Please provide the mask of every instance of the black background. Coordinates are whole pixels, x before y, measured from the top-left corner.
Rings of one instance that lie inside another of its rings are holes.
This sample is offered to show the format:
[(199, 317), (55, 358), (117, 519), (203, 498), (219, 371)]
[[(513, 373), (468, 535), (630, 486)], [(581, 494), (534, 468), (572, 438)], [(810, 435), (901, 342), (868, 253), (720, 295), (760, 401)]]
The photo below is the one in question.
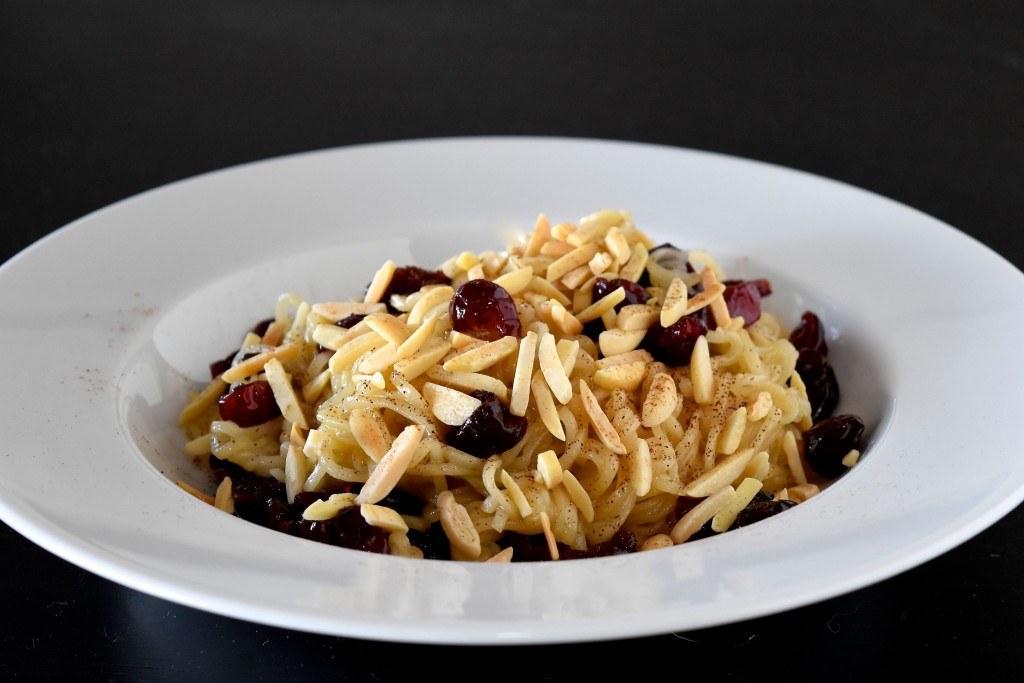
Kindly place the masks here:
[[(986, 243), (1019, 267), (1024, 266), (1020, 223), (1024, 208), (1024, 5), (1016, 2), (519, 2), (515, 3), (266, 1), (174, 2), (39, 2), (7, 0), (0, 5), (0, 261), (80, 215), (161, 184), (222, 167), (299, 151), (382, 140), (481, 134), (581, 136), (652, 142), (721, 152), (785, 165), (861, 186), (929, 213)], [(939, 558), (877, 585), (782, 614), (704, 630), (607, 643), (507, 648), (401, 645), (306, 634), (214, 616), (123, 588), (58, 559), (0, 523), (0, 677), (10, 679), (171, 681), (201, 677), (258, 681), (329, 678), (336, 681), (382, 680), (436, 674), (480, 678), (497, 669), (545, 681), (572, 675), (602, 680), (612, 663), (646, 676), (654, 668), (685, 678), (702, 672), (728, 680), (799, 679), (857, 680), (910, 666), (917, 676), (1007, 680), (1024, 674), (1024, 508), (1018, 508), (989, 529)], [(915, 287), (896, 273), (893, 286)]]

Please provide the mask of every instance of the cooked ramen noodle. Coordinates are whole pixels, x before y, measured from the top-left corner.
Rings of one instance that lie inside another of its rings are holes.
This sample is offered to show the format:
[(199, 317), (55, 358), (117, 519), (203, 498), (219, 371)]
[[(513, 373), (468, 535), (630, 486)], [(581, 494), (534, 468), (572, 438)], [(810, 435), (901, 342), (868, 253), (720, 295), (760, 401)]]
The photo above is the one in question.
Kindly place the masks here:
[[(669, 547), (734, 528), (805, 501), (837, 474), (823, 476), (808, 466), (806, 436), (811, 427), (831, 419), (803, 376), (802, 355), (778, 317), (760, 307), (760, 299), (772, 292), (767, 280), (729, 280), (711, 253), (655, 244), (623, 210), (601, 210), (574, 222), (551, 223), (545, 215), (503, 251), (456, 254), (433, 271), (387, 262), (377, 271), (363, 294), (353, 300), (309, 301), (292, 292), (279, 297), (270, 320), (242, 337), (237, 351), (211, 368), (211, 384), (194, 394), (180, 415), (188, 454), (214, 471), (220, 481), (212, 494), (181, 485), (221, 509), (276, 529), (336, 544), (404, 556), (479, 561), (575, 558)], [(860, 432), (837, 445), (844, 469), (857, 462)]]

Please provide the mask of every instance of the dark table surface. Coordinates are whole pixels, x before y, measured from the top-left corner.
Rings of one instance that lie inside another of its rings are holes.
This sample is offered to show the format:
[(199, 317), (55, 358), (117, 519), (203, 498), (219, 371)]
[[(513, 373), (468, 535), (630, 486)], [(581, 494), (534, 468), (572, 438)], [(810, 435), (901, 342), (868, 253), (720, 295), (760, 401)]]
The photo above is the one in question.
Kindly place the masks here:
[[(964, 2), (553, 2), (488, 3), (273, 0), (156, 3), (7, 0), (0, 7), (0, 261), (82, 214), (155, 186), (217, 168), (294, 152), (383, 140), (486, 134), (585, 136), (692, 147), (763, 160), (842, 180), (920, 209), (981, 240), (1019, 267), (1024, 266), (1024, 4), (1012, 1)], [(284, 680), (321, 677), (339, 681), (396, 679), (439, 672), (480, 677), (497, 665), (545, 681), (571, 671), (600, 680), (610, 663), (691, 674), (705, 668), (726, 680), (811, 679), (851, 680), (884, 674), (901, 665), (940, 681), (952, 676), (1018, 681), (1024, 670), (1024, 513), (1020, 506), (990, 528), (936, 559), (876, 585), (784, 613), (704, 630), (612, 642), (510, 648), (401, 645), (288, 631), (204, 613), (122, 587), (59, 559), (0, 523), (0, 677), (4, 680)]]

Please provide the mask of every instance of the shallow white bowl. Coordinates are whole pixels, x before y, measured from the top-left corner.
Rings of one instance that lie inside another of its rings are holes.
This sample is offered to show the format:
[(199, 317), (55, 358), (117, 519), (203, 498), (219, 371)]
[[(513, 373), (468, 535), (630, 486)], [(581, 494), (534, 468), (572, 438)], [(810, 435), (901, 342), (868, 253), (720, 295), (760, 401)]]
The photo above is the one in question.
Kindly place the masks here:
[[(327, 150), (245, 165), (164, 186), (91, 214), (49, 236), (0, 267), (0, 375), (6, 379), (0, 440), (0, 518), (24, 535), (67, 560), (132, 588), (215, 613), (304, 631), (396, 641), (466, 644), (531, 644), (610, 639), (700, 628), (764, 615), (827, 598), (885, 579), (948, 550), (995, 522), (1024, 499), (1024, 459), (1018, 458), (1013, 395), (1024, 373), (1013, 359), (1024, 328), (1024, 278), (1011, 264), (955, 229), (908, 207), (847, 185), (776, 166), (697, 151), (620, 142), (548, 138), (466, 138), (400, 142)], [(830, 353), (843, 389), (841, 411), (858, 413), (867, 421), (869, 444), (862, 462), (823, 494), (784, 514), (715, 538), (650, 553), (598, 559), (499, 565), (404, 559), (351, 551), (286, 536), (230, 517), (188, 496), (173, 482), (196, 479), (175, 421), (189, 390), (205, 380), (208, 363), (234, 348), (240, 331), (267, 316), (280, 292), (295, 291), (311, 301), (348, 296), (361, 290), (384, 259), (432, 267), (457, 251), (503, 248), (509, 231), (530, 229), (538, 213), (570, 221), (603, 207), (625, 209), (652, 238), (715, 253), (732, 277), (769, 277), (776, 291), (765, 303), (789, 325), (808, 307), (828, 322)]]

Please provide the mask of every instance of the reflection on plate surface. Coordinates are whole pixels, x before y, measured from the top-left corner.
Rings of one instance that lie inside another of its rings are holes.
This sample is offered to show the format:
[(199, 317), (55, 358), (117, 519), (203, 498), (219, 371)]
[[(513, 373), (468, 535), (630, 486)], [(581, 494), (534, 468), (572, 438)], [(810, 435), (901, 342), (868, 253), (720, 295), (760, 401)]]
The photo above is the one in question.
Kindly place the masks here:
[[(237, 618), (314, 632), (398, 641), (453, 643), (546, 643), (605, 639), (692, 629), (768, 614), (853, 590), (926, 561), (977, 533), (1011, 510), (1024, 497), (1024, 465), (1016, 456), (1007, 388), (979, 394), (976, 379), (997, 372), (1011, 388), (1022, 378), (998, 359), (1011, 354), (1024, 327), (1024, 279), (1010, 264), (955, 229), (897, 203), (839, 183), (771, 165), (689, 150), (616, 142), (546, 138), (470, 138), (401, 142), (329, 150), (246, 165), (169, 185), (93, 213), (30, 248), (0, 268), (0, 303), (9, 325), (0, 332), (4, 375), (26, 391), (3, 398), (9, 419), (0, 429), (9, 448), (0, 459), (0, 516), (43, 547), (102, 576), (167, 599)], [(731, 276), (768, 276), (776, 290), (765, 305), (791, 326), (804, 308), (815, 309), (830, 326), (830, 353), (843, 389), (842, 411), (860, 414), (869, 425), (869, 448), (862, 462), (826, 492), (781, 516), (717, 537), (655, 552), (599, 559), (504, 565), (483, 565), (375, 556), (288, 537), (230, 517), (188, 497), (172, 482), (199, 476), (185, 456), (176, 420), (189, 388), (203, 381), (208, 363), (233, 348), (238, 332), (264, 316), (280, 293), (293, 290), (309, 300), (345, 297), (360, 291), (384, 259), (433, 267), (454, 252), (501, 248), (511, 230), (528, 230), (539, 212), (570, 221), (601, 207), (625, 209), (651, 237), (716, 253)], [(979, 339), (974, 331), (998, 319), (1000, 334)]]

